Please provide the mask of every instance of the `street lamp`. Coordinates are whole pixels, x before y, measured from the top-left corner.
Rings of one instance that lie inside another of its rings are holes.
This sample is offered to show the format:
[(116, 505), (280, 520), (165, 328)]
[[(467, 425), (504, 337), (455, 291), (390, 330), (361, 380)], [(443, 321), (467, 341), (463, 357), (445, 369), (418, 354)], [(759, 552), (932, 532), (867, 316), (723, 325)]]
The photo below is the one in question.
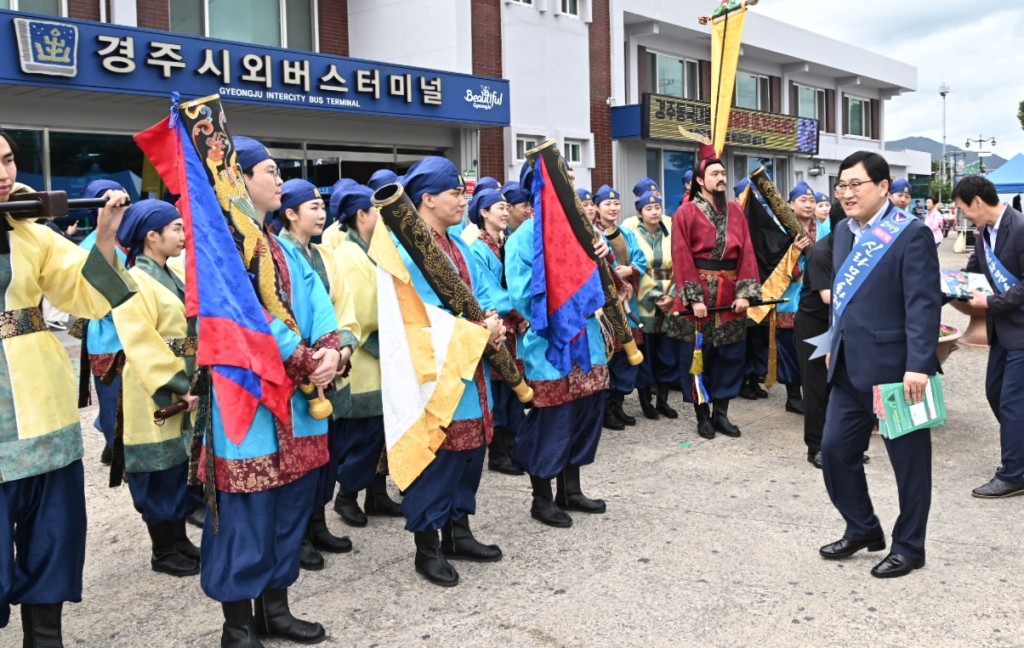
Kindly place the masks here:
[(940, 193), (939, 198), (940, 204), (942, 201), (942, 186), (946, 179), (945, 163), (946, 153), (946, 97), (950, 92), (950, 88), (946, 83), (942, 83), (939, 87), (939, 93), (942, 98), (942, 103), (943, 107), (942, 114), (943, 145), (941, 163), (941, 180), (939, 184)]
[(975, 139), (971, 138), (967, 138), (965, 145), (966, 148), (970, 148), (972, 143), (977, 143), (979, 146), (978, 156), (979, 164), (979, 170), (982, 175), (984, 174), (984, 168), (982, 155), (986, 152), (981, 150), (982, 145), (989, 142), (994, 147), (996, 144), (996, 137), (984, 138), (979, 135), (979, 138)]

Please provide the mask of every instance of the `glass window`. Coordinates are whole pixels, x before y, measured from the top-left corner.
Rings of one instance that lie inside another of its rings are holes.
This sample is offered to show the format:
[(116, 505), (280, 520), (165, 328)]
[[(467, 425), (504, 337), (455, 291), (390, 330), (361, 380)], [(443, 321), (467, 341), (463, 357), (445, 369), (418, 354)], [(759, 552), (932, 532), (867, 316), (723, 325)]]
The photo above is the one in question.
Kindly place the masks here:
[(764, 111), (770, 111), (770, 104), (769, 81), (768, 77), (739, 72), (736, 78), (736, 94), (735, 103), (736, 107)]
[(205, 32), (203, 16), (205, 0), (170, 0), (169, 9), (170, 31), (174, 32), (199, 36), (204, 36)]
[(579, 13), (578, 0), (561, 0), (561, 12), (565, 14), (578, 17)]
[(518, 136), (516, 142), (516, 158), (519, 160), (525, 160), (526, 156), (526, 152), (538, 146), (540, 142), (541, 138), (534, 136)]
[(533, 4), (532, 0), (512, 0), (514, 3), (526, 5), (531, 5)]
[(824, 125), (826, 111), (825, 104), (825, 92), (821, 89), (802, 86), (797, 86), (798, 90), (798, 105), (797, 116), (816, 119)]
[(661, 187), (661, 174), (662, 170), (661, 161), (661, 149), (649, 148), (646, 151), (646, 176), (656, 181)]
[(655, 93), (681, 98), (695, 99), (697, 95), (697, 80), (698, 74), (696, 61), (680, 59), (651, 52), (647, 52), (647, 59), (649, 91)]
[(582, 163), (582, 143), (578, 141), (567, 140), (564, 144), (564, 157), (567, 163), (573, 165), (578, 165)]
[[(686, 172), (694, 169), (695, 159), (694, 153), (681, 151), (663, 151), (662, 156), (664, 161), (663, 174), (663, 183), (661, 187), (663, 198), (663, 206), (666, 214), (673, 215), (681, 203), (684, 195), (683, 177)], [(649, 176), (653, 179), (658, 179), (658, 174)]]
[(44, 166), (43, 162), (44, 148), (43, 132), (31, 130), (5, 129), (6, 133), (12, 137), (17, 144), (18, 150), (15, 161), (17, 170), (16, 180), (38, 191), (45, 190)]
[(32, 13), (58, 16), (62, 16), (61, 4), (60, 0), (15, 0), (11, 2), (0, 3), (0, 7), (12, 9)]
[(871, 137), (872, 130), (871, 119), (870, 100), (848, 97), (848, 134), (861, 137)]
[(310, 0), (285, 0), (285, 7), (287, 30), (287, 48), (314, 51), (313, 34), (313, 20), (312, 9)]

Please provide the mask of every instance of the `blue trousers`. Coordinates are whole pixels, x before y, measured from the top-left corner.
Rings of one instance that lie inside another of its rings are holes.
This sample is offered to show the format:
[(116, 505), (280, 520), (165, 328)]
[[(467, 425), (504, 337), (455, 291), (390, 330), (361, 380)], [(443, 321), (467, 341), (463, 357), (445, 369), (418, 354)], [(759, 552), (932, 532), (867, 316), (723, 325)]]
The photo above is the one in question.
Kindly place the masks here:
[(329, 422), (327, 438), (329, 455), (328, 462), (318, 469), (317, 486), (314, 503), (315, 507), (322, 508), (332, 501), (336, 484), (338, 480), (338, 468), (343, 448), (343, 437), (341, 427), (341, 419), (334, 419)]
[(309, 522), (316, 490), (318, 473), (315, 469), (294, 482), (265, 491), (253, 493), (238, 493), (218, 492), (219, 532), (214, 534), (212, 512), (208, 510), (201, 543), (201, 586), (208, 597), (221, 602), (255, 599), (268, 589), (286, 589), (298, 578), (300, 546)]
[(187, 485), (189, 462), (185, 461), (178, 465), (161, 471), (134, 473), (128, 473), (128, 484), (135, 509), (142, 515), (143, 520), (147, 525), (163, 522), (177, 522), (183, 520), (193, 510), (202, 504), (202, 500)]
[(1024, 349), (1006, 350), (997, 339), (993, 339), (990, 348), (986, 382), (986, 394), (991, 408), (1000, 424), (1001, 466), (996, 474), (998, 478), (1011, 483), (1018, 483), (1024, 479), (1024, 432), (1021, 428), (1021, 423), (1024, 419)]
[(608, 361), (608, 368), (610, 376), (610, 389), (626, 394), (631, 392), (636, 388), (639, 371), (639, 365), (636, 366), (629, 364), (624, 351), (618, 351)]
[(422, 532), (440, 529), (447, 523), (475, 513), (476, 505), (476, 494), (480, 483), (486, 448), (482, 446), (473, 450), (457, 451), (439, 450), (434, 459), (412, 484), (405, 490), (401, 508), (406, 519), (405, 530), (413, 532)]
[(94, 425), (103, 435), (108, 447), (113, 447), (115, 431), (115, 423), (118, 401), (121, 391), (121, 384), (122, 378), (120, 373), (109, 386), (105, 384), (97, 376), (93, 379), (98, 401), (98, 416)]
[(493, 415), (495, 428), (503, 428), (515, 434), (520, 430), (525, 420), (526, 415), (524, 406), (505, 381), (498, 380), (492, 380)]
[(581, 466), (593, 463), (601, 435), (604, 410), (607, 393), (603, 391), (589, 396), (556, 406), (532, 408), (517, 439), (513, 459), (518, 465), (523, 466), (530, 475), (544, 479), (551, 479), (560, 473), (568, 466)]
[(342, 489), (354, 493), (372, 486), (376, 471), (385, 442), (383, 416), (354, 419), (339, 419), (340, 439), (340, 453), (335, 474)]
[(795, 330), (778, 328), (776, 332), (777, 364), (777, 372), (778, 382), (787, 385), (801, 385), (801, 379), (799, 357), (797, 353)]
[(47, 473), (0, 484), (0, 627), (5, 627), (9, 620), (11, 603), (50, 604), (81, 601), (87, 524), (82, 460), (77, 460), (63, 468)]
[(645, 333), (643, 350), (644, 356), (644, 362), (640, 365), (637, 380), (637, 388), (649, 388), (658, 384), (666, 384), (675, 385), (680, 383), (679, 348), (682, 342), (667, 335), (656, 333)]
[[(846, 521), (845, 539), (856, 540), (882, 538), (884, 534), (869, 495), (862, 456), (868, 448), (872, 429), (876, 419), (873, 409), (872, 392), (859, 391), (850, 382), (841, 349), (838, 364), (833, 375), (833, 385), (829, 398), (822, 446), (823, 476), (830, 499)], [(924, 558), (927, 520), (930, 508), (932, 483), (931, 468), (931, 442), (930, 429), (922, 429), (893, 440), (885, 439), (886, 448), (896, 477), (900, 512), (893, 530), (891, 550), (911, 558)]]
[[(703, 349), (703, 372), (702, 379), (711, 401), (734, 399), (741, 389), (744, 375), (746, 341), (742, 340), (735, 343), (718, 347), (705, 343)], [(693, 358), (694, 350), (694, 343), (682, 343), (679, 347), (679, 362), (682, 391), (685, 402), (694, 403), (694, 378), (689, 372)]]
[(767, 372), (770, 328), (766, 325), (758, 325), (756, 326), (748, 326), (746, 342), (744, 374), (748, 376), (764, 376)]

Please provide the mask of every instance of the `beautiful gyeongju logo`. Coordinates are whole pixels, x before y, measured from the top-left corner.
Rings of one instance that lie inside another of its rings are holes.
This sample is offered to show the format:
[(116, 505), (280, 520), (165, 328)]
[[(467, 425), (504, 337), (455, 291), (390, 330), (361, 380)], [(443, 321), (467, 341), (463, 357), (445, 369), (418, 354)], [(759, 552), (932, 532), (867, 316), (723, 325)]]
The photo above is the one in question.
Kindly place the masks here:
[(22, 18), (16, 18), (13, 22), (18, 44), (21, 68), (24, 73), (57, 76), (74, 77), (77, 73), (78, 30), (75, 25)]
[(467, 89), (465, 95), (465, 101), (471, 104), (474, 109), (483, 110), (490, 110), (497, 106), (501, 106), (504, 98), (503, 93), (490, 90), (489, 86), (481, 86), (479, 94), (475, 94), (472, 89)]

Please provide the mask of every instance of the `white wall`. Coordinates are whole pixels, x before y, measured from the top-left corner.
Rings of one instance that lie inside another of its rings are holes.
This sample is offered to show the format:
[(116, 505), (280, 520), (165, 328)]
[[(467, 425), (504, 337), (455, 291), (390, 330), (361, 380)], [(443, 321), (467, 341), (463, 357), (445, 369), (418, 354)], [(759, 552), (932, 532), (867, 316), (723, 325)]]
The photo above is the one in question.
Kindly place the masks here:
[(471, 0), (348, 0), (350, 57), (464, 73), (472, 73)]

